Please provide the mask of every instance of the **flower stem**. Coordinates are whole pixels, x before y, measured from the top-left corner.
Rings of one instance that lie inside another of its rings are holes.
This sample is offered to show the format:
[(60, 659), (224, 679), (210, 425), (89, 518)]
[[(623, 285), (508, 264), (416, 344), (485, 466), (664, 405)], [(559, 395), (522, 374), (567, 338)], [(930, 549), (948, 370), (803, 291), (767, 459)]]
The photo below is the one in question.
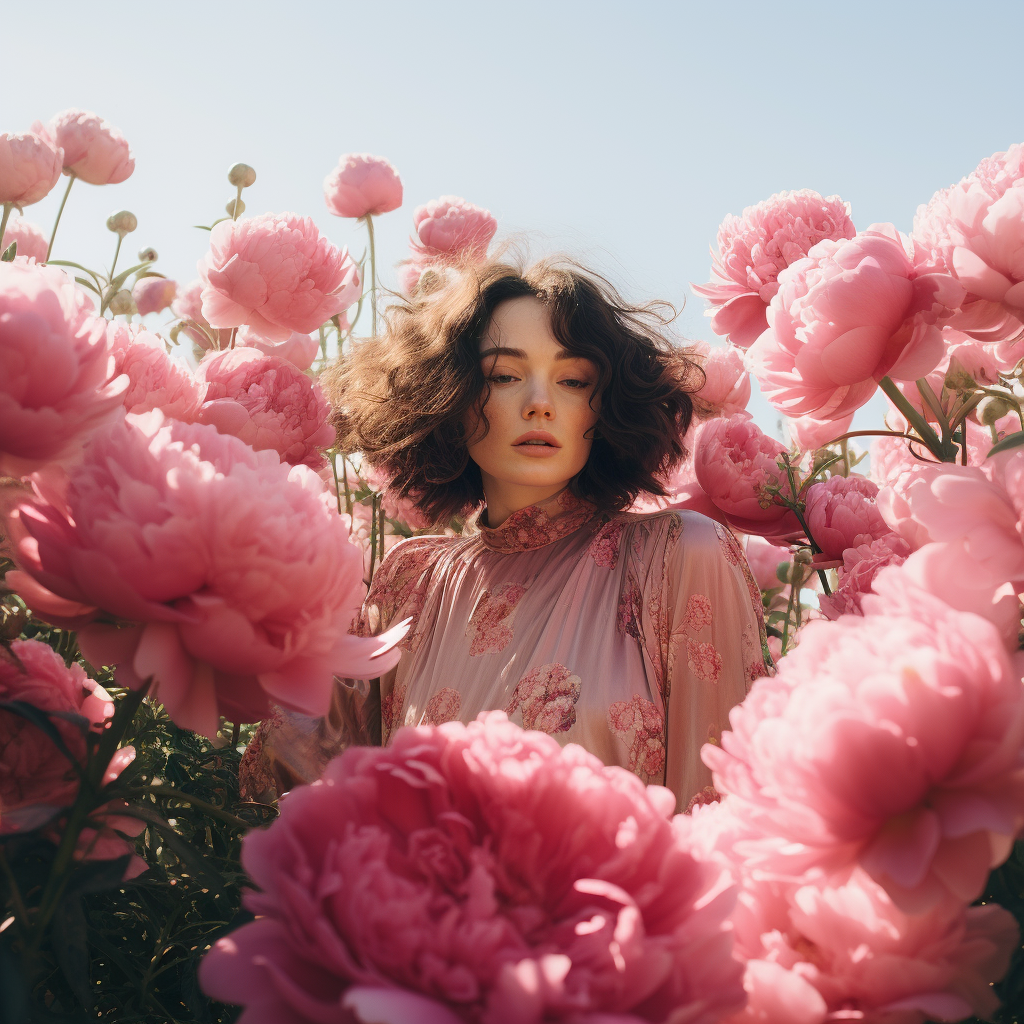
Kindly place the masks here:
[(76, 178), (75, 173), (68, 173), (69, 181), (61, 202), (58, 211), (49, 242), (48, 246), (46, 259), (49, 260), (52, 250), (58, 226), (73, 183)]
[(232, 207), (232, 220), (236, 222), (239, 215), (239, 203), (241, 199), (244, 186), (240, 185), (237, 188), (237, 195)]
[(123, 241), (123, 236), (119, 231), (109, 278), (112, 283), (113, 280), (120, 249)]
[[(9, 202), (3, 204), (3, 209), (2, 218), (0, 218), (0, 242), (1, 244), (8, 221), (9, 216), (14, 204)], [(0, 244), (0, 250), (4, 247)]]
[(372, 337), (377, 338), (377, 301), (376, 278), (375, 238), (372, 215), (367, 214), (365, 218), (368, 234), (368, 240), (370, 275), (370, 288)]
[(885, 376), (879, 383), (881, 388), (897, 409), (917, 432), (921, 440), (940, 461), (953, 461), (953, 455), (949, 450), (949, 446), (942, 443), (935, 432), (921, 415), (908, 401), (889, 376)]
[[(247, 831), (252, 828), (251, 823), (245, 821), (214, 805), (169, 786), (158, 786), (136, 787), (122, 791), (120, 795), (136, 797), (150, 794), (178, 800), (187, 803), (210, 816)], [(126, 809), (118, 813), (131, 816), (130, 809)]]

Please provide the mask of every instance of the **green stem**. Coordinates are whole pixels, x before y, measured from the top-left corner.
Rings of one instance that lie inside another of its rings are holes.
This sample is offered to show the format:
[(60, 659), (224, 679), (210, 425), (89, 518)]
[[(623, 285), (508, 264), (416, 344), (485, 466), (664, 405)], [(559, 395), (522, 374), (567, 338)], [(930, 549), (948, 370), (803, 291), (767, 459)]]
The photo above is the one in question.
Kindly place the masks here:
[(16, 917), (21, 928), (27, 935), (29, 924), (29, 915), (22, 899), (17, 881), (6, 859), (2, 846), (0, 846), (0, 868), (7, 880), (11, 902)]
[(907, 400), (899, 390), (890, 377), (886, 376), (878, 383), (897, 409), (917, 432), (921, 440), (940, 461), (950, 461), (950, 453), (947, 446), (943, 445), (938, 436), (921, 415)]
[(111, 284), (113, 284), (116, 266), (124, 236), (118, 231), (118, 238), (115, 249), (113, 260), (109, 277)]
[(380, 501), (380, 496), (374, 492), (372, 497), (371, 506), (370, 547), (370, 560), (368, 585), (372, 583), (377, 559), (377, 536)]
[(369, 245), (370, 288), (372, 336), (376, 339), (378, 318), (377, 305), (376, 274), (375, 249), (375, 238), (372, 215), (367, 214), (365, 218), (368, 233)]
[(2, 245), (2, 241), (6, 228), (11, 210), (13, 209), (14, 203), (8, 202), (3, 204), (3, 209), (2, 218), (0, 218), (0, 251), (4, 248)]
[(75, 173), (68, 173), (69, 180), (68, 184), (59, 207), (55, 222), (52, 230), (48, 246), (46, 259), (49, 260), (52, 250), (58, 226), (73, 183), (76, 178)]
[(232, 220), (236, 221), (239, 215), (239, 210), (238, 205), (241, 200), (243, 189), (244, 186), (237, 186), (237, 195), (232, 207)]
[[(119, 791), (119, 795), (128, 796), (136, 796), (153, 795), (176, 799), (182, 802), (187, 803), (213, 817), (239, 828), (247, 830), (252, 828), (251, 823), (245, 821), (216, 806), (169, 786), (138, 787)], [(128, 808), (117, 812), (131, 817), (131, 809)]]
[(941, 429), (943, 443), (948, 443), (951, 437), (950, 426), (938, 398), (934, 393), (926, 378), (921, 378), (915, 381), (916, 386), (924, 401), (932, 411)]
[(351, 516), (353, 511), (353, 503), (352, 496), (347, 474), (347, 457), (345, 453), (341, 453), (342, 461), (342, 473), (346, 508), (346, 512)]

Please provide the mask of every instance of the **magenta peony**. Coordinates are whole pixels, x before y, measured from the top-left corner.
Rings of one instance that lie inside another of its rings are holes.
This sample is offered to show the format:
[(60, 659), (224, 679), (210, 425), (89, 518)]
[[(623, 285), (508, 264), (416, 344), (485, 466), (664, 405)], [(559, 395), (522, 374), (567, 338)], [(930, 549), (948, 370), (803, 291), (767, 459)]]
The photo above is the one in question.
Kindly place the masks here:
[[(8, 711), (0, 711), (0, 834), (25, 831), (45, 825), (59, 809), (72, 805), (79, 791), (79, 775), (67, 757), (47, 735), (26, 719)], [(98, 733), (115, 711), (110, 695), (77, 664), (69, 666), (47, 645), (36, 640), (14, 640), (9, 651), (0, 650), (0, 700), (26, 702), (45, 712), (80, 716), (82, 726)], [(145, 824), (117, 813), (123, 805), (108, 803), (97, 813), (82, 836), (77, 854), (92, 859), (112, 859), (131, 852), (131, 847), (111, 830), (138, 834)], [(84, 765), (88, 748), (81, 728), (64, 718), (50, 718), (68, 752)], [(112, 782), (135, 756), (133, 747), (123, 747), (115, 753), (102, 782)], [(139, 857), (132, 857), (126, 877), (134, 877), (148, 866)]]
[(202, 286), (202, 313), (211, 325), (221, 328), (248, 325), (270, 341), (284, 341), (294, 332), (308, 334), (358, 300), (362, 288), (358, 269), (345, 250), (340, 250), (323, 237), (312, 220), (287, 213), (262, 215), (237, 221), (224, 220), (210, 233), (210, 250), (198, 265)]
[(147, 276), (137, 281), (132, 290), (132, 295), (139, 315), (144, 316), (150, 313), (159, 312), (170, 307), (175, 299), (177, 286), (174, 281), (166, 278), (154, 276)]
[(720, 746), (705, 745), (702, 752), (720, 792), (729, 795), (736, 813), (771, 841), (751, 865), (797, 879), (859, 863), (905, 912), (917, 913), (948, 900), (970, 902), (980, 895), (990, 870), (1004, 861), (1024, 822), (1024, 686), (1024, 653), (1007, 654), (996, 628), (982, 618), (954, 610), (922, 590), (900, 615), (873, 594), (863, 598), (865, 617), (845, 615), (834, 622), (812, 622), (802, 630), (800, 646), (781, 660), (777, 676), (757, 680), (744, 703), (730, 713), (731, 730), (723, 733)]
[(857, 232), (850, 217), (849, 205), (836, 196), (824, 198), (812, 189), (777, 193), (767, 200), (745, 209), (740, 217), (729, 215), (718, 230), (718, 251), (713, 253), (712, 280), (704, 285), (692, 285), (694, 291), (709, 300), (714, 311), (712, 329), (741, 348), (747, 349), (767, 328), (766, 309), (779, 288), (778, 279), (780, 272), (807, 255), (812, 247), (823, 240), (852, 239)]
[(39, 263), (45, 262), (48, 248), (48, 241), (42, 230), (35, 224), (20, 217), (16, 217), (9, 220), (0, 243), (0, 252), (4, 251), (13, 243), (17, 243), (16, 255), (28, 259), (33, 259)]
[(257, 451), (272, 449), (286, 462), (317, 467), (323, 463), (322, 450), (334, 444), (335, 432), (330, 420), (331, 410), (318, 385), (288, 361), (248, 348), (206, 354), (196, 371), (198, 381), (206, 386), (205, 398), (198, 420), (214, 425), (221, 432), (239, 437)]
[[(308, 370), (320, 351), (320, 343), (315, 336), (295, 332), (282, 342), (266, 339), (250, 327), (244, 326), (238, 329), (235, 338), (235, 348), (253, 348), (264, 354), (281, 358), (291, 363), (300, 370)], [(343, 328), (347, 327), (347, 321), (342, 313)]]
[[(244, 897), (257, 920), (219, 940), (200, 966), (201, 985), (212, 998), (247, 1006), (239, 1020), (335, 1021), (518, 1024), (562, 1021), (711, 1023), (742, 1006), (741, 967), (732, 957), (727, 917), (734, 899), (720, 869), (690, 853), (691, 820), (671, 817), (675, 803), (667, 791), (603, 763), (574, 743), (563, 747), (546, 734), (524, 731), (493, 711), (471, 723), (401, 729), (387, 748), (351, 747), (331, 763), (318, 784), (292, 789), (275, 823), (244, 838), (242, 861), (260, 891)], [(354, 1010), (373, 1003), (372, 1015)]]
[(0, 474), (22, 476), (50, 461), (67, 457), (75, 451), (86, 433), (118, 410), (128, 382), (120, 377), (110, 382), (114, 364), (106, 331), (107, 321), (93, 316), (82, 293), (61, 269), (16, 261), (0, 264)]
[(979, 339), (999, 341), (1020, 332), (1024, 318), (1024, 144), (1014, 144), (1004, 153), (997, 153), (986, 159), (957, 185), (938, 191), (927, 205), (919, 207), (914, 222), (913, 236), (915, 261), (924, 268), (954, 274), (967, 289), (967, 296), (955, 325)]
[(881, 570), (889, 566), (898, 566), (903, 564), (911, 552), (911, 546), (902, 538), (888, 530), (883, 536), (844, 549), (841, 556), (844, 563), (838, 569), (838, 586), (831, 595), (820, 595), (819, 608), (826, 618), (833, 620), (841, 615), (862, 613), (862, 600), (868, 593), (872, 593), (875, 580)]
[(893, 225), (879, 224), (844, 242), (825, 241), (812, 248), (808, 258), (796, 262), (780, 274), (779, 289), (768, 312), (769, 328), (749, 350), (751, 368), (769, 402), (786, 415), (833, 419), (845, 416), (869, 400), (883, 376), (914, 380), (930, 371), (943, 355), (941, 322), (955, 311), (964, 296), (963, 286), (947, 274), (917, 272)]
[(704, 370), (705, 383), (695, 395), (697, 410), (705, 416), (730, 416), (745, 410), (751, 395), (750, 376), (744, 365), (742, 353), (733, 346), (711, 348), (707, 343), (701, 342), (691, 349), (691, 354)]
[(836, 419), (819, 420), (809, 416), (798, 417), (787, 421), (787, 427), (792, 445), (798, 452), (813, 452), (849, 431), (852, 420), (852, 414)]
[(403, 198), (403, 187), (398, 172), (390, 162), (383, 158), (364, 154), (345, 154), (340, 157), (339, 164), (324, 181), (324, 195), (329, 211), (336, 216), (355, 218), (386, 213), (400, 208)]
[(202, 312), (202, 300), (203, 282), (197, 279), (178, 289), (171, 306), (173, 314), (182, 320), (182, 328), (198, 348), (206, 350), (213, 348), (225, 349), (230, 345), (231, 329), (220, 330), (210, 326)]
[(16, 204), (20, 207), (38, 202), (50, 192), (60, 177), (63, 156), (63, 152), (59, 146), (55, 146), (50, 138), (32, 131), (18, 134), (0, 133), (0, 204)]
[[(41, 617), (79, 629), (79, 646), (92, 665), (116, 665), (119, 684), (133, 686), (154, 675), (157, 695), (178, 725), (213, 737), (221, 713), (233, 722), (262, 720), (272, 701), (310, 715), (326, 714), (335, 674), (360, 678), (378, 675), (397, 660), (397, 652), (379, 656), (405, 631), (402, 627), (383, 638), (360, 639), (346, 632), (363, 596), (361, 558), (321, 481), (307, 467), (282, 465), (275, 452), (255, 452), (240, 440), (202, 424), (183, 424), (156, 412), (132, 416), (94, 433), (80, 463), (71, 470), (67, 497), (68, 517), (52, 505), (22, 501), (15, 515), (29, 535), (18, 543), (19, 568), (54, 595), (20, 589)], [(67, 601), (94, 606), (95, 612), (68, 621), (61, 616)]]
[(892, 532), (874, 503), (879, 487), (863, 476), (853, 475), (848, 477), (833, 476), (826, 480), (812, 484), (806, 491), (805, 521), (815, 542), (828, 559), (842, 559), (845, 549), (867, 544)]
[(133, 173), (135, 164), (129, 145), (119, 130), (92, 112), (72, 108), (55, 114), (45, 129), (64, 151), (63, 162), (64, 170), (89, 183), (97, 185), (116, 184), (124, 181)]
[(763, 433), (745, 413), (725, 418), (707, 420), (699, 427), (695, 437), (693, 463), (697, 483), (730, 524), (743, 532), (765, 536), (779, 537), (801, 532), (794, 513), (777, 502), (775, 496), (780, 493), (793, 497), (784, 471), (777, 460), (786, 451), (785, 446)]
[(458, 262), (465, 258), (479, 260), (486, 256), (487, 248), (497, 229), (497, 222), (490, 212), (456, 196), (443, 196), (415, 209), (414, 224), (416, 237), (411, 244), (414, 255), (420, 259)]

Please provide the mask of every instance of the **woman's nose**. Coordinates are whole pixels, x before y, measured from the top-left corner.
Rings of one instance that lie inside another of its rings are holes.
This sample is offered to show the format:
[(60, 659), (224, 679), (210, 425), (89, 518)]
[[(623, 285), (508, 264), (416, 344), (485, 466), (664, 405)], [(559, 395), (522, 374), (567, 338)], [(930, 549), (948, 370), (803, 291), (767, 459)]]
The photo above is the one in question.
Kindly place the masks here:
[(538, 418), (548, 420), (553, 419), (555, 414), (554, 406), (547, 386), (538, 382), (531, 385), (522, 409), (522, 414), (524, 419)]

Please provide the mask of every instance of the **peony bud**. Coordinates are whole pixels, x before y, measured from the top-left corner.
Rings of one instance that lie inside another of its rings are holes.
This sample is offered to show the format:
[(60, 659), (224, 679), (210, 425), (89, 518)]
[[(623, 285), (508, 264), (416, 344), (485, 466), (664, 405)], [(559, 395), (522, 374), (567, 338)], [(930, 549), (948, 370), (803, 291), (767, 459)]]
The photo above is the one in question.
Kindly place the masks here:
[(123, 315), (136, 313), (136, 307), (131, 292), (126, 289), (122, 289), (114, 294), (109, 303), (108, 308), (113, 315)]
[(158, 258), (157, 250), (152, 247), (148, 247), (139, 250), (138, 255), (139, 262), (155, 262)]
[(109, 230), (120, 235), (122, 239), (127, 234), (136, 230), (137, 226), (137, 219), (134, 214), (127, 210), (123, 210), (111, 214), (106, 221), (106, 225)]
[(235, 218), (245, 212), (245, 202), (240, 198), (236, 199), (232, 199), (226, 204), (225, 209), (229, 216)]
[(252, 167), (244, 163), (237, 163), (229, 169), (228, 176), (229, 183), (236, 187), (243, 188), (251, 186), (256, 181), (256, 172)]
[(1012, 409), (1010, 402), (1003, 398), (995, 396), (986, 396), (979, 403), (977, 407), (977, 415), (980, 422), (987, 426), (992, 426)]

